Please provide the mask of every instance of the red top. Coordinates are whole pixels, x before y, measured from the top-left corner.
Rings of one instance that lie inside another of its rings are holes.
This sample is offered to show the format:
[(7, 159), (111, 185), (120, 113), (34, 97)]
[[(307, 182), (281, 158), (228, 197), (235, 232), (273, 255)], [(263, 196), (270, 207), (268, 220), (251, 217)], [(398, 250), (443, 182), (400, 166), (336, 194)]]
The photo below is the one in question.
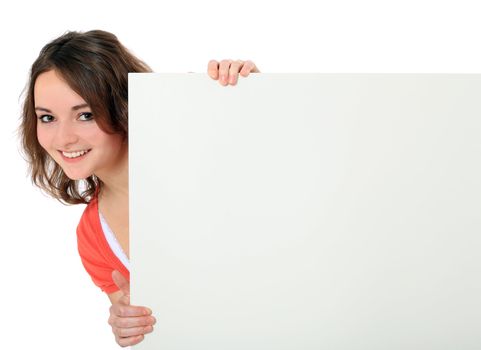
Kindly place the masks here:
[(112, 280), (111, 274), (113, 270), (118, 270), (128, 280), (130, 280), (130, 275), (128, 270), (116, 256), (110, 247), (104, 235), (100, 221), (98, 206), (98, 197), (94, 196), (85, 209), (83, 213), (77, 228), (77, 235), (78, 249), (82, 263), (96, 285), (103, 291), (109, 294), (119, 290)]

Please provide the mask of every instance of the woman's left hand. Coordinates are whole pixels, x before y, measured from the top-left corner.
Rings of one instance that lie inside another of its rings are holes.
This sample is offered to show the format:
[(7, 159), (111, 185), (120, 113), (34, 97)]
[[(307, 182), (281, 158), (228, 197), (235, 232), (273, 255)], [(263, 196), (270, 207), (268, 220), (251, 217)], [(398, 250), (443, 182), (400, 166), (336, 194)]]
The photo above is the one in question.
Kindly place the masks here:
[(253, 62), (249, 60), (245, 61), (239, 60), (223, 60), (219, 62), (215, 60), (211, 60), (208, 64), (208, 74), (211, 78), (215, 80), (219, 80), (219, 83), (224, 86), (229, 85), (236, 85), (238, 78), (239, 74), (244, 77), (246, 77), (251, 73), (258, 73), (260, 72), (256, 66)]

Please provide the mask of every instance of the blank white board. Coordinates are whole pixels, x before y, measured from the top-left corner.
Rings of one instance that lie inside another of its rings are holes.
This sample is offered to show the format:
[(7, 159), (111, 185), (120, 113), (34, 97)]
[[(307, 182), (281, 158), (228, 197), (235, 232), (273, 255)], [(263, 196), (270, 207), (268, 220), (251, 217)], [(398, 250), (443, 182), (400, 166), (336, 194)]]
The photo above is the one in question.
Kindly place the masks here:
[(256, 74), (240, 81), (237, 87), (223, 87), (203, 74), (129, 74), (130, 217), (132, 280), (132, 303), (151, 307), (158, 321), (154, 333), (147, 336), (137, 349), (282, 350), (481, 349), (481, 75), (311, 74)]

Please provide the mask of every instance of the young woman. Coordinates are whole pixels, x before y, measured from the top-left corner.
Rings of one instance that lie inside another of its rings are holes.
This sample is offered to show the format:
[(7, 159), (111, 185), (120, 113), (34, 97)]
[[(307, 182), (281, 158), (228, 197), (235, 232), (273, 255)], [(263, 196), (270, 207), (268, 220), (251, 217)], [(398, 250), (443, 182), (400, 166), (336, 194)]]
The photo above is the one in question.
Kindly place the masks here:
[[(95, 284), (107, 294), (111, 301), (109, 321), (118, 344), (122, 346), (134, 345), (143, 340), (145, 334), (152, 332), (155, 320), (149, 308), (130, 305), (128, 260), (129, 254), (128, 211), (128, 121), (127, 90), (128, 72), (152, 72), (148, 66), (129, 52), (113, 34), (98, 30), (84, 32), (69, 32), (47, 44), (42, 50), (32, 66), (24, 102), (22, 121), (20, 128), (23, 148), (29, 163), (29, 168), (33, 182), (53, 197), (65, 204), (87, 204), (77, 229), (78, 249), (83, 264)], [(208, 75), (223, 85), (235, 85), (239, 74), (245, 77), (258, 70), (252, 61), (213, 60), (208, 63)]]

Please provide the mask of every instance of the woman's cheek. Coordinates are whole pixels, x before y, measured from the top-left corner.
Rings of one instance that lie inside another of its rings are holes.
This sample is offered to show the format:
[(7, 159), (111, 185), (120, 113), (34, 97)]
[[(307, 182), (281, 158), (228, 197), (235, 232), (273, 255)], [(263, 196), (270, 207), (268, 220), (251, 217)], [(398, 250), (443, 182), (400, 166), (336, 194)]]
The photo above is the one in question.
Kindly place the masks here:
[(49, 136), (49, 132), (43, 128), (39, 127), (37, 127), (37, 139), (41, 147), (48, 153), (52, 156), (51, 152), (50, 154), (50, 149), (49, 144), (50, 144), (49, 140), (51, 139)]
[(39, 143), (42, 148), (46, 149), (45, 138), (44, 132), (39, 128), (37, 128), (37, 139)]

